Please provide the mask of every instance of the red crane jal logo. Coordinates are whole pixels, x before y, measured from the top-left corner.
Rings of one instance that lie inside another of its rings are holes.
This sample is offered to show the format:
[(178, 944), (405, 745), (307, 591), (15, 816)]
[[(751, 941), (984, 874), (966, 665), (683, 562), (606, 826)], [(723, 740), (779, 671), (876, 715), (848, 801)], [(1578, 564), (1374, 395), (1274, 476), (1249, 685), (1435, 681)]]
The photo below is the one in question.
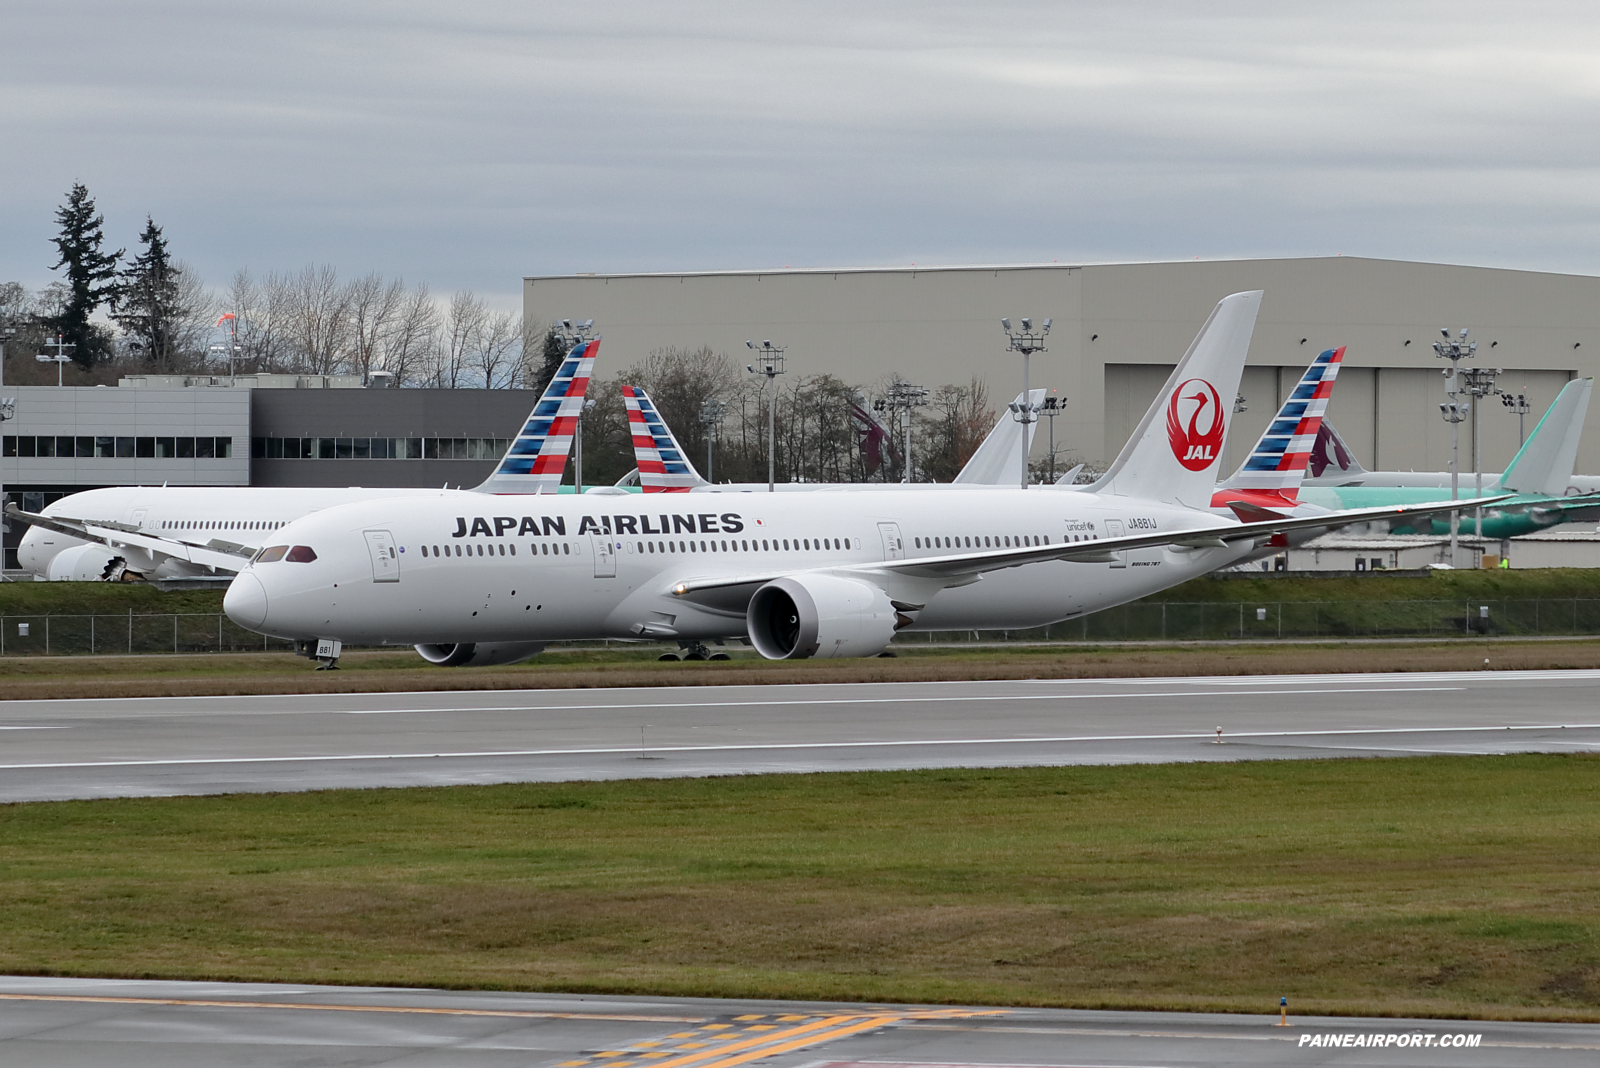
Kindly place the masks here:
[(1213, 464), (1220, 456), (1225, 427), (1219, 394), (1211, 384), (1203, 379), (1194, 378), (1184, 381), (1174, 392), (1167, 411), (1167, 429), (1174, 456), (1184, 468), (1193, 471), (1201, 471)]

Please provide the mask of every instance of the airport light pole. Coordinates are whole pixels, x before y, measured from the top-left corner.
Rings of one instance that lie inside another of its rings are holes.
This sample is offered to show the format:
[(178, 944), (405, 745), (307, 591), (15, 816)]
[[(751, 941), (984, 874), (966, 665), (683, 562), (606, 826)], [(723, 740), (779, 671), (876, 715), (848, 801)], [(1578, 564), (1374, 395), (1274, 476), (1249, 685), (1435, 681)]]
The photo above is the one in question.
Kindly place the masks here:
[[(1443, 340), (1433, 344), (1437, 357), (1450, 360), (1451, 368), (1443, 373), (1448, 376), (1446, 390), (1449, 401), (1440, 405), (1441, 416), (1451, 425), (1452, 452), (1451, 467), (1451, 501), (1459, 500), (1459, 424), (1466, 419), (1471, 407), (1470, 402), (1455, 401), (1462, 391), (1457, 379), (1461, 360), (1475, 358), (1477, 343), (1466, 341), (1470, 328), (1462, 328), (1458, 338), (1452, 339), (1449, 329), (1441, 329)], [(1450, 523), (1450, 555), (1452, 568), (1456, 567), (1459, 531), (1459, 511), (1452, 511)]]
[(58, 334), (53, 341), (44, 342), (44, 347), (49, 348), (53, 347), (57, 350), (54, 355), (41, 353), (35, 356), (37, 361), (43, 363), (55, 363), (58, 369), (58, 387), (63, 386), (63, 370), (64, 364), (73, 358), (65, 350), (75, 349), (76, 345), (72, 343), (64, 343), (62, 334)]
[(1507, 410), (1517, 415), (1519, 423), (1519, 451), (1525, 443), (1525, 417), (1533, 410), (1529, 399), (1525, 392), (1511, 394), (1501, 392), (1501, 401)]
[[(17, 331), (15, 327), (9, 326), (0, 329), (0, 391), (3, 391), (5, 348), (8, 341), (15, 337)], [(15, 397), (0, 397), (0, 425), (15, 417)], [(8, 522), (4, 517), (4, 508), (6, 499), (3, 482), (0, 482), (0, 540), (8, 527)], [(0, 544), (0, 582), (4, 582), (4, 555), (3, 544)]]
[[(1475, 498), (1482, 499), (1483, 493), (1480, 451), (1482, 398), (1498, 392), (1495, 383), (1498, 376), (1503, 373), (1503, 368), (1471, 368), (1461, 372), (1467, 393), (1478, 399), (1479, 403), (1472, 413), (1472, 432), (1473, 436), (1472, 453), (1475, 482)], [(1482, 538), (1482, 505), (1475, 508), (1475, 537)]]
[(785, 347), (774, 346), (770, 340), (763, 340), (759, 347), (752, 341), (746, 340), (747, 347), (757, 353), (757, 363), (747, 365), (747, 371), (754, 375), (763, 375), (766, 380), (764, 387), (770, 387), (768, 399), (768, 472), (769, 492), (775, 492), (775, 410), (777, 397), (776, 378), (786, 373), (785, 366)]
[(1043, 413), (1049, 420), (1049, 446), (1048, 459), (1049, 481), (1052, 486), (1055, 482), (1055, 466), (1056, 450), (1054, 440), (1054, 420), (1065, 408), (1066, 399), (1052, 395), (1045, 398), (1042, 409)]
[(912, 435), (912, 409), (929, 404), (927, 388), (905, 382), (896, 376), (892, 381), (888, 394), (875, 402), (874, 407), (879, 413), (891, 408), (898, 411), (905, 444), (905, 458), (902, 477), (902, 483), (911, 483), (913, 468)]
[(706, 436), (707, 459), (706, 464), (706, 478), (708, 482), (714, 482), (714, 444), (718, 437), (726, 414), (727, 405), (720, 400), (708, 399), (702, 403), (698, 418)]
[(595, 406), (596, 402), (595, 398), (586, 398), (581, 405), (575, 422), (574, 447), (575, 494), (582, 495), (583, 491), (583, 428), (584, 414)]
[(1031, 402), (1029, 382), (1029, 358), (1033, 353), (1047, 351), (1043, 340), (1050, 331), (1053, 319), (1048, 318), (1044, 320), (1039, 331), (1034, 333), (1031, 319), (1027, 317), (1020, 318), (1021, 331), (1013, 331), (1010, 319), (1002, 317), (1001, 321), (1002, 327), (1008, 338), (1008, 351), (1020, 352), (1023, 357), (1023, 386), (1021, 400), (1008, 405), (1014, 419), (1022, 425), (1020, 453), (1020, 486), (1025, 490), (1028, 486), (1028, 459), (1030, 448), (1028, 428), (1038, 417), (1036, 408)]

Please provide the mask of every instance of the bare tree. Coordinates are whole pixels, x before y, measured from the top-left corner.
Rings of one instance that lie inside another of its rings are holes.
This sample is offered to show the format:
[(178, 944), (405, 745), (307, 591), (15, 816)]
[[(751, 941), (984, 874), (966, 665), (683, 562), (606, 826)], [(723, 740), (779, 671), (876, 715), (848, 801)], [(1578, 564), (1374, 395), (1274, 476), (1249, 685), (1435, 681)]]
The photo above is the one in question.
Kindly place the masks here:
[(269, 373), (287, 370), (289, 362), (286, 339), (290, 300), (290, 287), (287, 278), (271, 272), (258, 284), (246, 268), (236, 272), (222, 301), (223, 311), (235, 314), (233, 327), (239, 350), (239, 368)]
[(349, 291), (339, 283), (336, 270), (330, 265), (308, 265), (291, 281), (288, 329), (297, 361), (307, 373), (322, 375), (334, 374), (348, 369), (352, 338), (352, 321)]
[(436, 350), (439, 327), (438, 309), (426, 285), (420, 284), (405, 296), (396, 314), (385, 346), (383, 368), (395, 376), (395, 385), (407, 385), (426, 380), (432, 371), (433, 355)]
[(521, 350), (524, 334), (521, 316), (510, 312), (486, 312), (481, 324), (473, 351), (474, 368), (482, 377), (485, 388), (513, 388), (517, 385), (522, 363)]
[(488, 316), (487, 307), (470, 291), (459, 291), (453, 295), (443, 317), (432, 384), (440, 388), (460, 388)]
[(350, 356), (354, 372), (361, 374), (363, 385), (368, 382), (372, 370), (381, 366), (390, 336), (396, 325), (396, 319), (406, 300), (404, 284), (399, 279), (387, 284), (379, 274), (370, 273), (346, 285), (345, 299), (348, 305), (350, 340)]

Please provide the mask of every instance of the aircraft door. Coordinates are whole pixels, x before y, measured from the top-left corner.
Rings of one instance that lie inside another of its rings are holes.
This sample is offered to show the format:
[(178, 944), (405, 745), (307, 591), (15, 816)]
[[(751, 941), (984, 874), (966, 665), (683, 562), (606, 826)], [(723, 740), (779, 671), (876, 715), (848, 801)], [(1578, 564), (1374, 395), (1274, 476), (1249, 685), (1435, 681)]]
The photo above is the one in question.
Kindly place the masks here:
[(609, 536), (590, 534), (594, 560), (594, 578), (614, 578), (616, 574), (616, 561), (615, 552), (617, 543), (609, 540)]
[(897, 523), (879, 523), (878, 527), (882, 541), (885, 560), (899, 560), (905, 557), (903, 540)]
[[(1126, 535), (1123, 522), (1118, 520), (1105, 520), (1107, 537), (1112, 538), (1120, 538)], [(1127, 564), (1127, 554), (1125, 550), (1113, 553), (1114, 560), (1109, 566), (1113, 568), (1125, 568)]]
[(368, 530), (363, 532), (369, 551), (373, 572), (373, 582), (398, 582), (400, 578), (398, 554), (392, 533), (386, 530)]
[(131, 517), (131, 523), (138, 529), (143, 530), (146, 517), (148, 513), (148, 508), (143, 507), (133, 510)]

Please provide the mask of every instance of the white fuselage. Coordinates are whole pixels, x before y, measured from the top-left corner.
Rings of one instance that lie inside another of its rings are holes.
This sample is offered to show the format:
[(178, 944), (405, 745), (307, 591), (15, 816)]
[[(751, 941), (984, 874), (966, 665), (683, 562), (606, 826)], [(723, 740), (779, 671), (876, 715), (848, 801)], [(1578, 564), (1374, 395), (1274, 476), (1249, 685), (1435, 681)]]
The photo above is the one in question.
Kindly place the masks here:
[[(724, 599), (674, 595), (677, 583), (823, 574), (858, 565), (1217, 526), (1219, 518), (1208, 512), (1124, 497), (1038, 488), (966, 493), (843, 493), (541, 497), (493, 497), (452, 491), (414, 500), (377, 500), (316, 513), (277, 532), (269, 544), (310, 547), (315, 560), (252, 562), (230, 588), (225, 608), (243, 626), (283, 637), (374, 644), (537, 641), (650, 637), (707, 640), (742, 636), (747, 592)], [(1254, 546), (1248, 539), (1236, 546), (1193, 549), (1151, 548), (1121, 552), (1113, 563), (1045, 561), (997, 570), (948, 588), (937, 579), (874, 570), (869, 578), (897, 601), (920, 605), (911, 630), (1016, 629), (1038, 626), (1123, 603), (1245, 558)]]
[[(77, 492), (48, 505), (42, 514), (82, 520), (107, 520), (136, 527), (143, 532), (202, 545), (216, 539), (250, 547), (263, 546), (276, 530), (311, 513), (331, 507), (372, 499), (438, 496), (440, 489), (215, 487), (114, 487)], [(211, 573), (209, 569), (171, 558), (157, 560), (137, 549), (110, 549), (37, 526), (26, 531), (18, 547), (18, 565), (40, 578), (74, 578), (79, 568), (66, 567), (62, 554), (75, 549), (74, 557), (90, 551), (103, 559), (114, 552), (128, 558), (129, 566), (151, 578), (190, 577)], [(98, 563), (86, 571), (98, 572)]]

